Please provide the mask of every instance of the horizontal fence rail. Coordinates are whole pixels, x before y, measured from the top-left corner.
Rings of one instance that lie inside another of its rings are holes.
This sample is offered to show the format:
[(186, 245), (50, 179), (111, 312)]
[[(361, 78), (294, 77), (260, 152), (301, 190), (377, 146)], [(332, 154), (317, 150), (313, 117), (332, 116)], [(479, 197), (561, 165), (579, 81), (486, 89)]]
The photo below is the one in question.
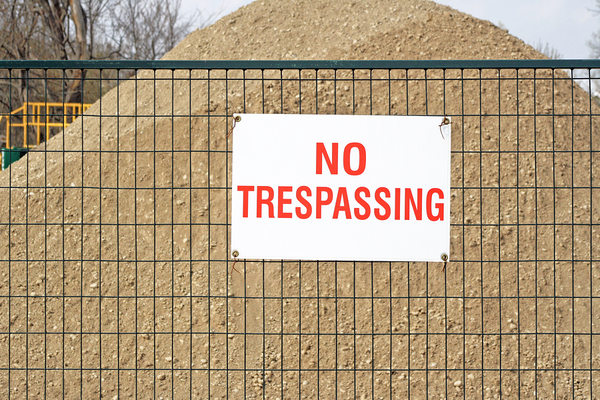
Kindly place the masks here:
[[(0, 398), (312, 399), (481, 398), (598, 398), (600, 391), (600, 291), (600, 155), (599, 60), (442, 60), (432, 61), (0, 61), (0, 132), (7, 132), (0, 144), (34, 143), (44, 136), (26, 125), (15, 136), (3, 125), (23, 103), (86, 104), (84, 115), (52, 115), (71, 124), (45, 142), (14, 158), (10, 149), (2, 149), (4, 170), (0, 174)], [(276, 260), (233, 260), (230, 247), (234, 113), (377, 115), (432, 115), (452, 117), (450, 248), (449, 263)]]

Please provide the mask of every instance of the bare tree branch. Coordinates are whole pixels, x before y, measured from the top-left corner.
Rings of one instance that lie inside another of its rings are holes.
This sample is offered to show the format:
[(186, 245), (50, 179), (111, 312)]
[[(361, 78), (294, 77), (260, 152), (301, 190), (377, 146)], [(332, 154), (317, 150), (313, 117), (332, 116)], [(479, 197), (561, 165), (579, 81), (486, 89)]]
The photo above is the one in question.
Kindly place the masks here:
[[(168, 52), (196, 26), (206, 26), (219, 14), (213, 14), (204, 19), (200, 13), (184, 14), (181, 10), (181, 0), (0, 0), (0, 59), (79, 59), (158, 59)], [(56, 75), (47, 80), (35, 71), (27, 70), (0, 71), (0, 113), (6, 113), (26, 101), (41, 101), (94, 102), (114, 81), (115, 77), (104, 80), (103, 87), (88, 83), (83, 93), (87, 70), (64, 71), (64, 75)], [(31, 79), (34, 75), (43, 79)], [(111, 72), (105, 72), (110, 77)]]

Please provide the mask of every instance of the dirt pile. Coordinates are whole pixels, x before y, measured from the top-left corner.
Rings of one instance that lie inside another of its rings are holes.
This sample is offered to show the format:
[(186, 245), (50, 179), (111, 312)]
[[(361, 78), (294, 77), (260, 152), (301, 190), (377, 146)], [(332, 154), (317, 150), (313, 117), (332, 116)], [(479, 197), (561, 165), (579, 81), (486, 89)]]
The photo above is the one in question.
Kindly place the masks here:
[[(547, 294), (570, 284), (568, 267), (546, 286), (537, 287), (538, 264), (498, 263), (502, 260), (570, 259), (574, 253), (591, 258), (589, 238), (574, 242), (573, 219), (589, 224), (590, 195), (535, 190), (535, 186), (573, 188), (575, 179), (590, 177), (586, 155), (553, 154), (552, 150), (590, 150), (590, 117), (574, 119), (570, 113), (590, 114), (586, 93), (565, 80), (550, 80), (551, 72), (519, 71), (481, 71), (338, 71), (197, 71), (143, 71), (106, 95), (65, 131), (0, 175), (0, 292), (10, 295), (10, 320), (1, 331), (71, 333), (53, 341), (40, 334), (27, 343), (23, 334), (12, 338), (10, 367), (116, 369), (98, 373), (66, 371), (65, 387), (60, 376), (47, 378), (48, 388), (33, 379), (29, 390), (58, 396), (63, 390), (73, 397), (151, 395), (190, 394), (246, 394), (258, 397), (292, 396), (305, 379), (304, 395), (317, 398), (316, 375), (276, 372), (282, 368), (434, 368), (427, 360), (456, 371), (428, 380), (429, 390), (442, 394), (451, 378), (450, 389), (471, 396), (486, 386), (497, 392), (499, 376), (476, 374), (467, 384), (462, 371), (492, 366), (502, 348), (506, 368), (514, 368), (519, 352), (541, 365), (550, 362), (521, 338), (503, 343), (499, 336), (479, 337), (484, 325), (496, 327), (505, 315), (538, 310), (532, 305), (504, 304), (502, 312), (480, 296), (499, 296), (498, 279), (507, 283), (502, 295)], [(452, 203), (452, 258), (484, 262), (448, 264), (445, 274), (436, 266), (398, 264), (377, 266), (346, 263), (274, 263), (245, 265), (244, 276), (229, 275), (227, 209), (231, 197), (225, 188), (231, 185), (231, 138), (226, 137), (233, 111), (274, 113), (453, 114), (453, 149), (467, 151), (453, 157), (453, 186), (477, 188), (453, 191)], [(542, 59), (542, 55), (493, 24), (428, 1), (301, 1), (259, 0), (192, 34), (164, 58), (169, 59)], [(322, 374), (321, 398), (340, 388), (358, 397), (363, 393), (408, 393), (423, 393), (428, 375), (415, 373), (409, 385), (403, 374), (378, 373), (377, 388), (370, 371), (366, 380), (351, 374)], [(461, 301), (373, 300), (374, 289), (397, 296), (470, 296), (475, 298), (468, 306)], [(390, 333), (377, 351), (369, 339), (313, 335), (329, 329), (328, 333)], [(426, 332), (475, 334), (444, 342)], [(228, 389), (225, 383), (225, 366), (257, 371), (230, 375)], [(552, 329), (558, 324), (551, 313), (538, 318)], [(333, 296), (363, 296), (362, 300), (337, 302)], [(292, 335), (248, 336), (244, 333), (284, 332)], [(536, 375), (526, 375), (521, 380), (533, 387)], [(212, 367), (211, 375), (190, 369)], [(6, 360), (9, 342), (4, 341), (2, 353)], [(550, 274), (551, 261), (539, 273)], [(553, 221), (565, 223), (554, 232)], [(274, 369), (267, 378), (260, 369)], [(357, 306), (369, 311), (357, 316)]]
[(374, 2), (342, 1), (292, 1), (283, 2), (269, 1), (257, 1), (222, 19), (210, 27), (192, 33), (164, 58), (171, 59), (345, 59), (522, 59), (543, 58), (539, 53), (495, 25), (430, 1), (412, 0), (397, 2), (390, 1)]

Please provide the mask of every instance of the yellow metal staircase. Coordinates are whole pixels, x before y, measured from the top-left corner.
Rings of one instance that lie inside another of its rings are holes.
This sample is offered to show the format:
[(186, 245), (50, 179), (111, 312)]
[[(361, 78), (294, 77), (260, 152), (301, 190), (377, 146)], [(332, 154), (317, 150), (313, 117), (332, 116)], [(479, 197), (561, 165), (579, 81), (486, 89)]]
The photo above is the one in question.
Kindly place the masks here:
[[(38, 145), (50, 137), (52, 127), (56, 127), (64, 129), (91, 106), (91, 104), (69, 103), (61, 103), (27, 102), (20, 107), (12, 111), (10, 115), (0, 116), (0, 124), (4, 118), (6, 121), (6, 148), (11, 149), (11, 135), (18, 135), (21, 129), (23, 136), (23, 141), (20, 147), (26, 148), (30, 148)], [(34, 127), (36, 139), (34, 143), (30, 143), (29, 135), (30, 127)]]

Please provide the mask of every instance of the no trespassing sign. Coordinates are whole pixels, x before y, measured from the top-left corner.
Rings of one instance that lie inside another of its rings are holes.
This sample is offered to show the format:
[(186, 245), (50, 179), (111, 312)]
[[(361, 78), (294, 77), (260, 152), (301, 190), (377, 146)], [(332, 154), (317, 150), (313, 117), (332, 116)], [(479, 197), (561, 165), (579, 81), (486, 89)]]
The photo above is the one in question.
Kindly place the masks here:
[(238, 120), (233, 133), (232, 240), (231, 251), (245, 259), (283, 259), (361, 261), (440, 261), (449, 254), (450, 216), (450, 124), (442, 124), (443, 118), (438, 116), (376, 116), (237, 114)]

